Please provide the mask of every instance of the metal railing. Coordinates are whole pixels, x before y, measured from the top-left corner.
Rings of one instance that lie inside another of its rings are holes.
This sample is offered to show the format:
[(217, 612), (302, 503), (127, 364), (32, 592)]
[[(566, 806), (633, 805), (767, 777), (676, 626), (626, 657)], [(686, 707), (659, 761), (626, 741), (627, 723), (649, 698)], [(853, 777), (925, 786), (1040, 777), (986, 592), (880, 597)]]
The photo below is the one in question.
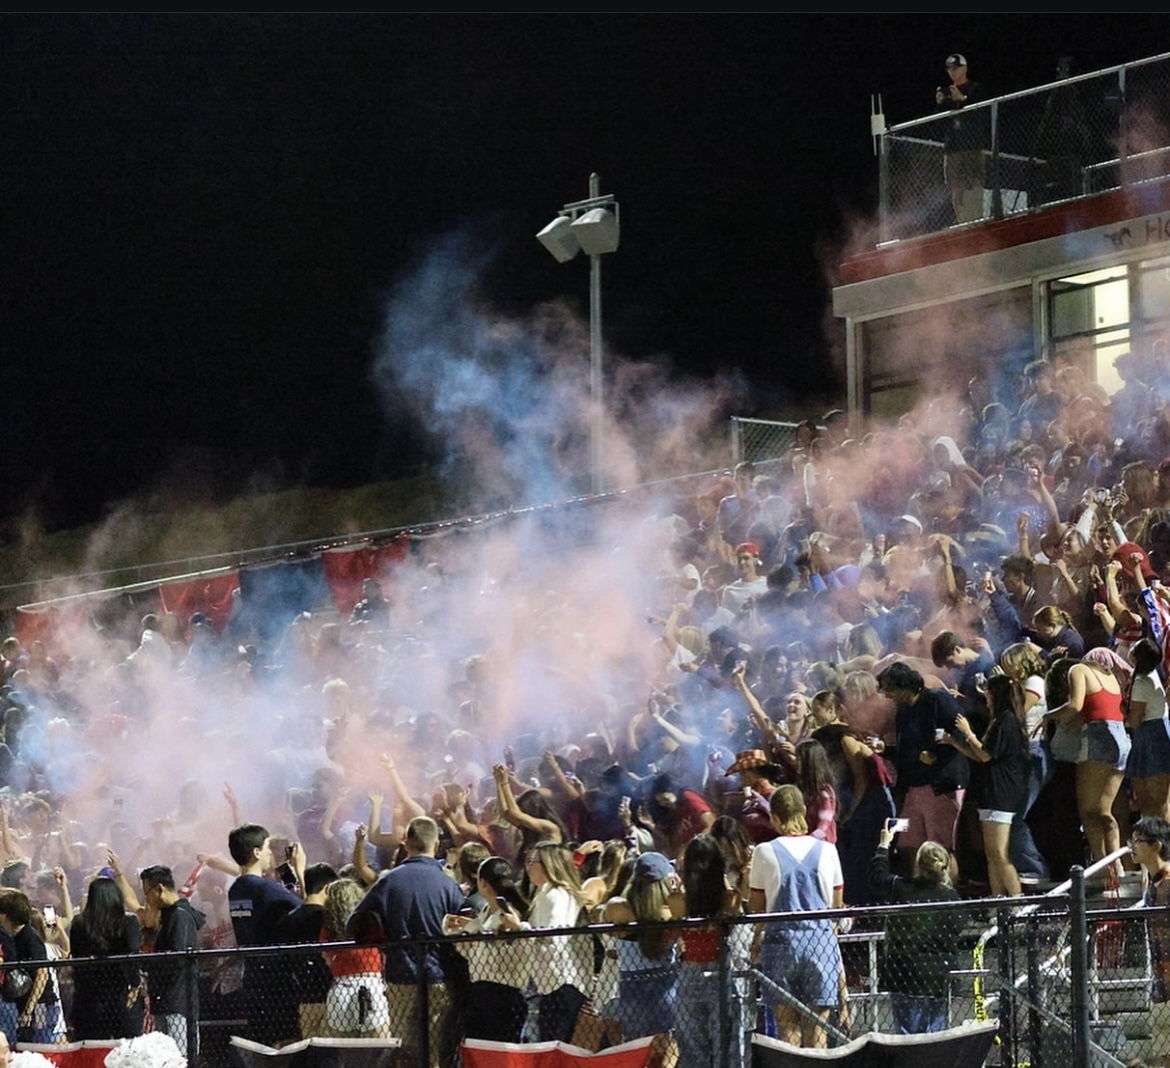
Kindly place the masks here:
[[(148, 954), (97, 961), (8, 962), (0, 968), (48, 969), (47, 997), (26, 1017), (19, 1002), (0, 1002), (0, 1025), (14, 1045), (126, 1038), (145, 1029), (166, 1030), (206, 1068), (239, 1064), (239, 1051), (318, 1040), (367, 1040), (354, 1049), (416, 1064), (456, 1065), (463, 1037), (522, 1042), (558, 1038), (593, 1050), (648, 1035), (682, 1065), (741, 1068), (749, 1061), (752, 1036), (803, 1029), (806, 1042), (836, 1045), (863, 1036), (951, 1028), (975, 1021), (999, 1020), (993, 1061), (1000, 1065), (1113, 1065), (1170, 1053), (1163, 1003), (1149, 997), (1164, 951), (1170, 953), (1170, 910), (1088, 907), (1084, 873), (1075, 868), (1069, 892), (1040, 897), (947, 902), (626, 927), (598, 925), (567, 930), (423, 939), (359, 948), (352, 943)], [(414, 984), (409, 976), (426, 975), (426, 960), (439, 960), (445, 981)]]
[[(1040, 87), (898, 124), (880, 134), (880, 240), (888, 242), (941, 231), (955, 224), (1007, 217), (1057, 203), (1170, 175), (1170, 53), (1140, 61), (1058, 81)], [(969, 201), (964, 209), (950, 189), (960, 169), (967, 178)], [(947, 164), (947, 156), (966, 152), (966, 160), (955, 157)], [(944, 176), (944, 165), (951, 168), (950, 178)]]

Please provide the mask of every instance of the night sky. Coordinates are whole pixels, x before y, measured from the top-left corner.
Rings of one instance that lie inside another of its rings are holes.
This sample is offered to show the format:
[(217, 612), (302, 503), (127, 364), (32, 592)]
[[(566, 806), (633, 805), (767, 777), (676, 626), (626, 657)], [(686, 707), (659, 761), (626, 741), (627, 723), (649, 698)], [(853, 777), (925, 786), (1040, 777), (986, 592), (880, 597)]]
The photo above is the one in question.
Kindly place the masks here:
[(3, 203), (0, 323), (7, 439), (0, 453), (0, 521), (33, 509), (50, 528), (99, 517), (115, 500), (166, 490), (177, 498), (220, 499), (258, 486), (351, 485), (407, 473), (430, 454), (404, 411), (386, 415), (370, 375), (389, 297), (437, 242), (461, 233), (486, 257), (475, 299), (505, 315), (525, 316), (543, 302), (565, 297), (585, 309), (588, 273), (584, 261), (558, 266), (532, 237), (565, 202), (585, 197), (591, 170), (622, 203), (622, 249), (605, 260), (606, 335), (611, 352), (663, 361), (688, 378), (739, 372), (746, 389), (734, 406), (742, 414), (792, 408), (804, 394), (833, 392), (822, 333), (829, 299), (823, 264), (851, 220), (873, 210), (877, 172), (869, 135), (869, 94), (881, 91), (890, 123), (929, 112), (948, 52), (965, 52), (973, 75), (998, 94), (1049, 81), (1062, 54), (1081, 72), (1154, 54), (1165, 47), (1164, 15), (1070, 16), (3, 16)]

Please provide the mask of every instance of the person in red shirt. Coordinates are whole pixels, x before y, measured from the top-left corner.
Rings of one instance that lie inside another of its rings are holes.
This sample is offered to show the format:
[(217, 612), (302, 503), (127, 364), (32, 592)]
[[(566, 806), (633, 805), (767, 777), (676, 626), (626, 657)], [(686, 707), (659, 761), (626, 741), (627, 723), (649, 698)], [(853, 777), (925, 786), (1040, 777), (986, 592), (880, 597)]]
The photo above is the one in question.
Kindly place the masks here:
[[(350, 1037), (390, 1037), (390, 1012), (382, 975), (384, 962), (382, 952), (377, 946), (359, 946), (355, 948), (325, 950), (324, 956), (333, 977), (325, 1002), (325, 1022), (328, 1035)], [(321, 941), (347, 941), (346, 920), (365, 895), (365, 888), (352, 879), (339, 879), (329, 884), (325, 892), (322, 920)]]

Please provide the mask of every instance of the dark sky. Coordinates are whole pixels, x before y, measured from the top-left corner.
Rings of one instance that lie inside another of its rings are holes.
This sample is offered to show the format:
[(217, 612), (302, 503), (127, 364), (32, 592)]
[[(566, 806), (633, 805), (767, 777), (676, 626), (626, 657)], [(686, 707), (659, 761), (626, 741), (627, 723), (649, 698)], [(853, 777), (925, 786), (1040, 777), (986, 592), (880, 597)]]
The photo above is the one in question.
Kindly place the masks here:
[(532, 238), (564, 202), (586, 196), (590, 170), (622, 203), (622, 249), (605, 261), (606, 340), (618, 353), (665, 357), (690, 376), (737, 368), (752, 389), (741, 408), (778, 406), (831, 383), (820, 334), (828, 299), (817, 249), (835, 244), (847, 219), (872, 209), (877, 177), (868, 124), (870, 93), (882, 92), (891, 123), (928, 112), (947, 52), (961, 50), (993, 93), (1047, 82), (1066, 53), (1080, 72), (1153, 54), (1164, 46), (1164, 16), (142, 16), (3, 16), (3, 232), (0, 325), (8, 437), (0, 456), (0, 520), (34, 507), (50, 526), (96, 517), (115, 499), (159, 490), (215, 498), (257, 485), (355, 484), (404, 472), (419, 457), (405, 428), (385, 419), (369, 374), (388, 296), (439, 237), (466, 230), (495, 254), (481, 281), (481, 300), (515, 315), (558, 296), (586, 303), (585, 264), (557, 265)]

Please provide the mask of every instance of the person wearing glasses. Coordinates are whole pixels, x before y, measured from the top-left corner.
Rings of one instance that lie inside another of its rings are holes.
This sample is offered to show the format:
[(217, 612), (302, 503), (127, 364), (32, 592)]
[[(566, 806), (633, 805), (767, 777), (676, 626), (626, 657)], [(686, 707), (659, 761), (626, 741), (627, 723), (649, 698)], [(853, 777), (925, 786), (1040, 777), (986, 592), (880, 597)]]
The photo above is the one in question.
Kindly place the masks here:
[[(578, 1017), (592, 987), (593, 973), (591, 937), (553, 933), (546, 939), (533, 939), (522, 944), (531, 954), (531, 974), (539, 999), (538, 1041), (571, 1042)], [(582, 920), (583, 898), (580, 879), (569, 848), (557, 842), (545, 841), (537, 844), (526, 853), (525, 864), (528, 880), (535, 889), (527, 915), (523, 920), (511, 908), (502, 914), (499, 924), (501, 930), (534, 929), (557, 930), (576, 927)]]
[(1151, 1026), (1155, 1036), (1166, 1034), (1170, 1026), (1170, 921), (1166, 917), (1165, 907), (1170, 904), (1170, 823), (1159, 817), (1142, 817), (1134, 826), (1129, 843), (1134, 857), (1141, 866), (1145, 877), (1144, 906), (1159, 911), (1146, 922), (1150, 944), (1152, 977), (1151, 990)]

